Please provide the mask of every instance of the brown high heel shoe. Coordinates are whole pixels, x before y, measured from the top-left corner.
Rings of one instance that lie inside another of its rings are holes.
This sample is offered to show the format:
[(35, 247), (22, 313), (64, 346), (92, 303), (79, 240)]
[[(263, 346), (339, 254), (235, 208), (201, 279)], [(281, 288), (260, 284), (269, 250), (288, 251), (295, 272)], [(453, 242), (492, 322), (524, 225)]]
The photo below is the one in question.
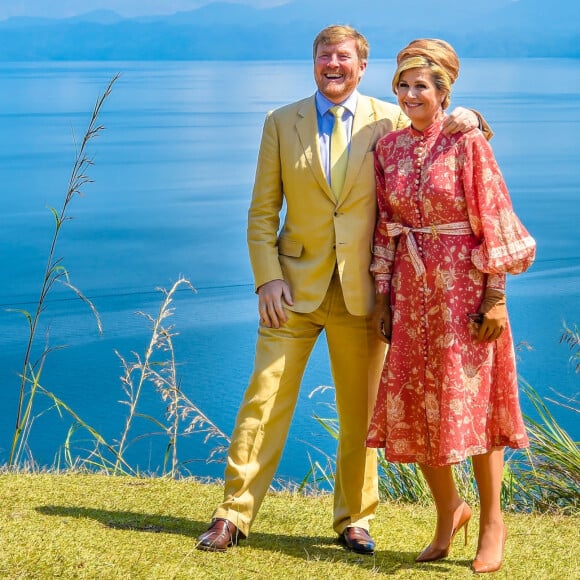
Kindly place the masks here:
[[(450, 549), (450, 547), (456, 535), (461, 528), (464, 528), (465, 541), (465, 545), (467, 544), (468, 534), (468, 524), (472, 514), (471, 510), (467, 503), (463, 502), (457, 509), (454, 514), (454, 524), (448, 545), (444, 548), (435, 548), (430, 544), (415, 558), (415, 562), (428, 562), (440, 560), (448, 556)], [(459, 512), (459, 515), (456, 519), (456, 517)]]
[(471, 567), (474, 573), (489, 573), (498, 571), (501, 567), (503, 562), (503, 556), (506, 542), (507, 538), (507, 527), (504, 525), (502, 537), (502, 543), (501, 548), (500, 559), (496, 561), (492, 562), (485, 562), (481, 560), (476, 557), (473, 561)]

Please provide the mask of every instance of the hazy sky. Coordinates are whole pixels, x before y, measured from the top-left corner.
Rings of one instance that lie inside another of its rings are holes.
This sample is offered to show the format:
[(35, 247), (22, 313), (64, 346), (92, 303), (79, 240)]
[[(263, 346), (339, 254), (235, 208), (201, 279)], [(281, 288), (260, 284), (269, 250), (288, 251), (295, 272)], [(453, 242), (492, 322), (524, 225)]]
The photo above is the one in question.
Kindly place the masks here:
[[(191, 10), (216, 0), (53, 0), (0, 0), (0, 20), (16, 16), (26, 16), (56, 18), (73, 16), (100, 9), (112, 10), (123, 16), (129, 17), (145, 15), (168, 14), (186, 10)], [(285, 3), (289, 0), (227, 0), (231, 2), (236, 2), (261, 7), (273, 6)]]

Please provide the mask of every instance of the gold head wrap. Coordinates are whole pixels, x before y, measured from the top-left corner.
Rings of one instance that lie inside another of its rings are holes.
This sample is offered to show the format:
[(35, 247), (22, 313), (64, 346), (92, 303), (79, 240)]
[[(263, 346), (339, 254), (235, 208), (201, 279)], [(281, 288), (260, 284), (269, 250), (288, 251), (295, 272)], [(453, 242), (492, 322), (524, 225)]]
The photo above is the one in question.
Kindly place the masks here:
[(396, 89), (401, 73), (412, 68), (430, 68), (437, 88), (447, 94), (442, 104), (443, 109), (447, 108), (450, 100), (451, 86), (459, 76), (459, 70), (460, 66), (458, 56), (450, 44), (442, 40), (425, 38), (413, 40), (397, 54), (397, 63), (398, 67), (394, 75), (392, 83), (393, 90), (396, 94)]
[(397, 56), (397, 65), (400, 65), (402, 61), (410, 57), (418, 56), (422, 56), (439, 65), (445, 70), (449, 77), (452, 85), (455, 82), (459, 75), (460, 64), (457, 54), (450, 44), (440, 39), (431, 39), (425, 38), (411, 41), (408, 45), (399, 52)]

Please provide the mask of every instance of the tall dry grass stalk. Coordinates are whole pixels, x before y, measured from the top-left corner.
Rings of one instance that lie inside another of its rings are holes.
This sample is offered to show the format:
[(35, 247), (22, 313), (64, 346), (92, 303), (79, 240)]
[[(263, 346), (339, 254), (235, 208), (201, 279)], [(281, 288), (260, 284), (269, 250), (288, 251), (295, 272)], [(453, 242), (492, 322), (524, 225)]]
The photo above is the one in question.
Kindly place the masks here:
[[(178, 452), (180, 441), (193, 434), (203, 435), (203, 444), (213, 443), (208, 453), (207, 461), (220, 460), (230, 442), (229, 437), (194, 403), (182, 391), (178, 374), (173, 342), (177, 334), (174, 325), (167, 323), (174, 314), (173, 302), (177, 291), (183, 287), (195, 291), (187, 279), (180, 277), (169, 290), (160, 288), (163, 298), (156, 316), (143, 312), (136, 312), (149, 322), (151, 334), (143, 355), (133, 351), (130, 360), (117, 352), (123, 368), (121, 383), (126, 399), (119, 402), (128, 409), (123, 428), (118, 438), (112, 442), (107, 440), (63, 402), (44, 390), (53, 400), (55, 408), (66, 413), (73, 419), (63, 446), (63, 466), (69, 469), (97, 471), (113, 475), (138, 475), (144, 470), (128, 458), (128, 452), (133, 445), (145, 439), (162, 437), (166, 439), (165, 450), (160, 462), (161, 468), (155, 474), (174, 478), (190, 474), (187, 467), (190, 461), (181, 458)], [(141, 411), (142, 397), (146, 388), (154, 389), (165, 406), (163, 420)], [(89, 436), (88, 443), (85, 438), (81, 449), (75, 439), (79, 432), (86, 432)], [(133, 436), (137, 422), (150, 428), (144, 432), (142, 428)], [(157, 465), (155, 458), (150, 459)]]
[(62, 258), (57, 257), (57, 246), (64, 224), (70, 219), (69, 210), (73, 199), (77, 196), (82, 196), (84, 186), (93, 181), (88, 175), (88, 169), (94, 164), (86, 149), (90, 141), (97, 137), (104, 127), (98, 124), (99, 113), (119, 76), (115, 75), (108, 84), (104, 92), (97, 100), (92, 113), (91, 118), (80, 145), (77, 150), (63, 204), (60, 210), (50, 208), (55, 221), (55, 227), (50, 246), (39, 295), (34, 312), (18, 309), (13, 310), (19, 312), (26, 318), (28, 325), (28, 337), (22, 366), (14, 432), (8, 462), (9, 467), (18, 465), (27, 446), (27, 442), (33, 418), (33, 406), (36, 395), (39, 391), (41, 377), (46, 358), (52, 349), (46, 343), (37, 359), (33, 360), (33, 353), (36, 343), (41, 316), (46, 307), (47, 297), (56, 283), (62, 284), (70, 289), (89, 306), (95, 316), (98, 328), (102, 330), (99, 315), (91, 301), (87, 299), (79, 289), (72, 285), (67, 269), (62, 265)]
[[(131, 445), (130, 434), (134, 422), (137, 417), (148, 422), (154, 427), (154, 431), (148, 433), (149, 436), (162, 435), (168, 439), (163, 462), (163, 474), (174, 477), (180, 474), (187, 462), (180, 463), (178, 456), (178, 442), (180, 438), (195, 433), (204, 433), (204, 443), (217, 440), (209, 455), (209, 460), (222, 454), (230, 440), (228, 436), (215, 425), (182, 391), (177, 373), (173, 341), (176, 334), (174, 325), (167, 325), (166, 321), (175, 313), (172, 304), (176, 291), (183, 286), (195, 291), (190, 282), (184, 278), (179, 278), (173, 285), (170, 290), (160, 289), (164, 297), (156, 317), (142, 312), (137, 313), (147, 318), (151, 326), (151, 337), (143, 358), (137, 353), (133, 353), (133, 360), (129, 361), (117, 352), (125, 372), (121, 379), (123, 388), (128, 400), (124, 401), (129, 409), (124, 428), (116, 448), (117, 459), (114, 466), (114, 472), (124, 471), (124, 459), (127, 448)], [(165, 424), (150, 415), (137, 412), (143, 389), (148, 384), (155, 389), (165, 404)]]
[(560, 339), (560, 344), (567, 344), (572, 354), (571, 354), (569, 359), (571, 364), (574, 365), (576, 373), (580, 373), (580, 331), (577, 325), (575, 323), (572, 328), (568, 327), (566, 323), (564, 323), (564, 331)]
[[(132, 351), (130, 360), (117, 351), (123, 370), (121, 383), (126, 399), (120, 401), (128, 410), (121, 433), (115, 441), (108, 441), (64, 403), (49, 393), (55, 405), (61, 412), (66, 412), (73, 420), (63, 447), (63, 463), (57, 466), (71, 469), (103, 472), (112, 475), (138, 475), (144, 470), (126, 456), (133, 445), (145, 439), (162, 437), (166, 439), (165, 450), (160, 462), (161, 470), (156, 474), (175, 478), (182, 475), (189, 475), (188, 468), (189, 460), (179, 458), (179, 441), (193, 434), (203, 435), (203, 444), (213, 443), (206, 460), (220, 460), (230, 441), (229, 437), (194, 403), (182, 391), (178, 374), (173, 342), (177, 334), (174, 325), (167, 323), (174, 314), (173, 302), (177, 291), (183, 287), (195, 291), (188, 279), (180, 277), (169, 290), (159, 288), (163, 297), (156, 316), (141, 311), (136, 314), (143, 317), (150, 323), (150, 336), (143, 355)], [(146, 388), (154, 389), (165, 406), (163, 419), (141, 411), (142, 397)], [(89, 440), (83, 439), (83, 447), (79, 447), (75, 437), (81, 432), (88, 432)], [(134, 435), (136, 422), (145, 424), (150, 428), (144, 432), (142, 428)], [(152, 463), (159, 464), (153, 457)]]

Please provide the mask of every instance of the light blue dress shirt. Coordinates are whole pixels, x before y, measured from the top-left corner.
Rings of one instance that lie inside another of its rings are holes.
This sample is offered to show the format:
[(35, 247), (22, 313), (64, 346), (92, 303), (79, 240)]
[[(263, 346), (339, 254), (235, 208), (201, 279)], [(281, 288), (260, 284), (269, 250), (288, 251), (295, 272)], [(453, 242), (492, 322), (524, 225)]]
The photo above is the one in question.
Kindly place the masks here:
[[(334, 123), (334, 115), (328, 110), (335, 105), (325, 97), (318, 91), (315, 96), (318, 124), (318, 133), (319, 147), (322, 164), (327, 180), (330, 184), (330, 141), (332, 130)], [(347, 99), (339, 104), (346, 108), (342, 118), (346, 126), (347, 136), (349, 148), (352, 134), (352, 124), (358, 98), (358, 92), (354, 91)]]

